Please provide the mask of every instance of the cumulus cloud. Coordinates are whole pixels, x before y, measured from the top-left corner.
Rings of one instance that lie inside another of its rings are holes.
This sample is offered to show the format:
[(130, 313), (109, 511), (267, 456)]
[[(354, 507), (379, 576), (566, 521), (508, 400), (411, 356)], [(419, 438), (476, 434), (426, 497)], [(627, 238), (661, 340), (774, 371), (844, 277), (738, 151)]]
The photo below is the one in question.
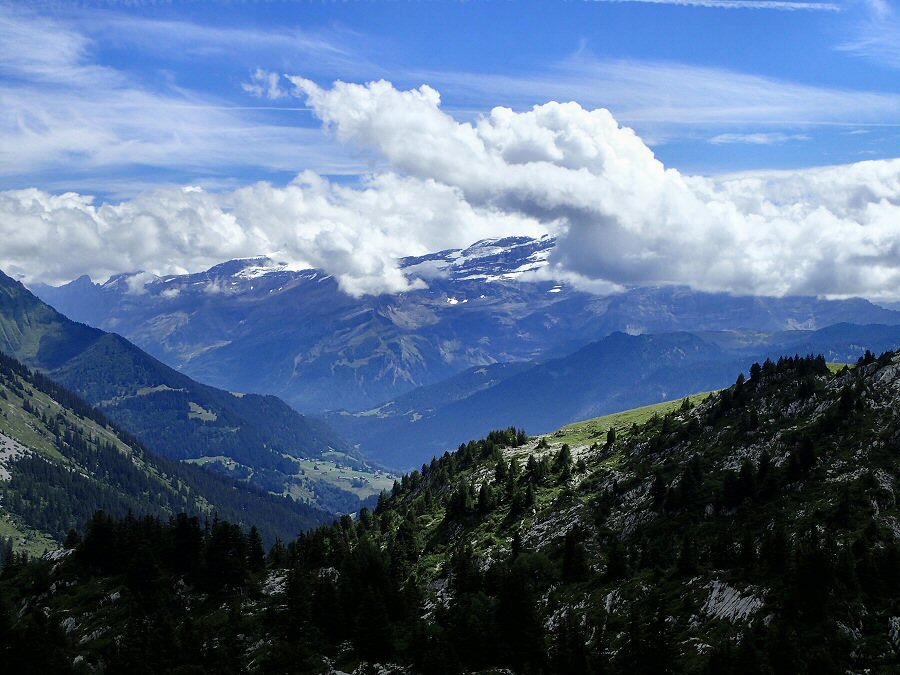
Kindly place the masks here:
[(339, 82), (325, 89), (306, 79), (292, 77), (296, 89), (340, 140), (373, 149), (407, 175), (460, 189), (468, 204), (540, 220), (560, 236), (552, 262), (562, 270), (617, 284), (687, 284), (701, 289), (776, 295), (791, 293), (894, 295), (900, 276), (900, 161), (892, 160), (753, 178), (718, 180), (684, 175), (663, 165), (632, 130), (620, 126), (606, 109), (586, 110), (576, 103), (546, 103), (523, 113), (497, 107), (473, 124), (459, 122), (441, 110), (439, 93), (427, 86), (402, 92), (383, 80), (363, 85)]
[(428, 180), (420, 180), (389, 173), (374, 176), (357, 189), (332, 183), (311, 172), (305, 172), (286, 187), (260, 182), (230, 192), (210, 193), (198, 188), (162, 188), (117, 204), (95, 204), (92, 197), (70, 193), (54, 195), (35, 189), (0, 192), (0, 268), (27, 281), (63, 282), (86, 272), (101, 280), (118, 272), (140, 270), (159, 275), (198, 271), (226, 259), (266, 254), (299, 268), (316, 267), (334, 275), (343, 289), (352, 294), (399, 292), (423, 286), (423, 280), (407, 277), (397, 268), (398, 257), (465, 245), (486, 235), (543, 234), (544, 228), (537, 220), (469, 205), (457, 189)]
[[(873, 161), (838, 167), (712, 178), (686, 175), (663, 165), (635, 132), (620, 125), (607, 109), (587, 109), (576, 103), (549, 102), (519, 113), (499, 106), (473, 122), (461, 122), (441, 109), (441, 95), (429, 86), (403, 91), (384, 81), (323, 87), (299, 76), (286, 79), (337, 140), (372, 155), (389, 168), (352, 187), (329, 181), (310, 171), (284, 186), (261, 182), (224, 193), (166, 187), (118, 204), (97, 204), (89, 197), (75, 194), (51, 195), (34, 189), (0, 193), (0, 265), (27, 279), (64, 280), (88, 271), (96, 277), (136, 268), (159, 274), (198, 270), (227, 258), (267, 254), (297, 266), (318, 267), (335, 276), (345, 291), (354, 294), (405, 291), (427, 282), (398, 270), (396, 258), (465, 245), (484, 237), (551, 232), (559, 238), (548, 269), (542, 272), (602, 292), (632, 285), (686, 284), (698, 289), (771, 295), (800, 293), (839, 296), (900, 297), (900, 160)], [(49, 246), (67, 255), (47, 256)]]

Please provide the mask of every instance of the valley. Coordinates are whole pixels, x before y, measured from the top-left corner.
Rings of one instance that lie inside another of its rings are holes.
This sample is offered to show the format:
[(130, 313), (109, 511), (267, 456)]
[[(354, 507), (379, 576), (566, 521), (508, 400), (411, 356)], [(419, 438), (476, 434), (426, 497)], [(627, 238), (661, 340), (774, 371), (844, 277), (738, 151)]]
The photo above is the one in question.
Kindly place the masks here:
[(287, 539), (316, 524), (331, 522), (332, 513), (294, 501), (283, 499), (215, 474), (155, 455), (135, 439), (73, 393), (10, 358), (0, 354), (0, 539), (11, 543), (16, 551), (36, 556), (59, 549), (70, 531), (80, 530), (95, 511), (102, 510), (111, 516), (124, 517), (128, 514), (151, 514), (166, 519), (182, 512), (207, 519), (226, 517), (245, 527), (256, 526), (270, 543), (277, 537)]
[(900, 675), (900, 0), (655, 0), (419, 2), (0, 0), (0, 675)]
[[(321, 421), (301, 415), (275, 396), (226, 392), (198, 382), (156, 360), (120, 336), (74, 322), (37, 299), (19, 283), (0, 273), (0, 350), (55, 379), (96, 407), (158, 454), (176, 460), (202, 460), (212, 468), (227, 468), (226, 475), (236, 473), (228, 467), (246, 467), (235, 475), (265, 491), (280, 494), (289, 492), (300, 460), (333, 455), (358, 472), (374, 475), (374, 470), (347, 441)], [(353, 487), (317, 478), (303, 477), (306, 498), (316, 507), (337, 514), (358, 510), (362, 501)], [(209, 457), (227, 457), (225, 463), (203, 460)]]
[[(480, 241), (468, 246), (399, 261), (408, 278), (426, 278), (427, 288), (394, 295), (350, 297), (320, 270), (294, 270), (265, 258), (233, 260), (198, 274), (155, 278), (136, 273), (113, 278), (101, 285), (83, 278), (59, 287), (35, 286), (34, 292), (72, 317), (121, 333), (175, 369), (230, 390), (278, 395), (310, 419), (322, 418), (346, 443), (331, 440), (335, 450), (348, 452), (351, 447), (374, 463), (402, 470), (417, 467), (467, 438), (478, 437), (513, 420), (533, 432), (547, 432), (577, 420), (721, 388), (751, 362), (795, 354), (823, 354), (829, 361), (854, 362), (866, 349), (879, 353), (900, 346), (900, 313), (860, 299), (828, 300), (811, 297), (756, 297), (699, 292), (680, 287), (636, 288), (605, 296), (588, 293), (571, 284), (543, 279), (554, 253), (555, 239), (515, 237)], [(133, 290), (132, 279), (141, 279), (140, 293)]]

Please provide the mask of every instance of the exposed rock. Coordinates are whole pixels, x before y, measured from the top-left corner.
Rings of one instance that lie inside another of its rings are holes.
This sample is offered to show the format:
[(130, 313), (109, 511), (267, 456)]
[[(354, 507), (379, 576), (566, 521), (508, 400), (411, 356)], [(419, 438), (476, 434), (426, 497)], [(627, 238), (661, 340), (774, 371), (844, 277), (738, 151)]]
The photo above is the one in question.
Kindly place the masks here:
[(746, 621), (763, 606), (763, 601), (752, 592), (742, 593), (738, 590), (721, 581), (714, 581), (709, 584), (709, 595), (703, 607), (703, 611), (708, 615), (713, 617), (727, 620), (733, 623), (739, 621)]

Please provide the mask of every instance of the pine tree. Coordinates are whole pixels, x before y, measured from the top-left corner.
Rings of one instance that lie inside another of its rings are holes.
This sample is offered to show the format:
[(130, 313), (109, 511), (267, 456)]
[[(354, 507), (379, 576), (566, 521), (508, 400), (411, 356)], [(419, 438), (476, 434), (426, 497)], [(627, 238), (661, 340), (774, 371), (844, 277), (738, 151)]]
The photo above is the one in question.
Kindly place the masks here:
[(570, 446), (566, 443), (564, 443), (561, 448), (556, 458), (555, 463), (557, 470), (562, 470), (566, 468), (571, 468), (572, 463), (573, 461)]
[(262, 538), (255, 525), (250, 528), (247, 538), (247, 545), (248, 549), (247, 560), (247, 565), (248, 569), (252, 574), (256, 574), (264, 570), (266, 566), (266, 555), (264, 550)]
[(570, 611), (560, 620), (554, 635), (551, 667), (553, 672), (562, 675), (583, 675), (590, 672), (589, 661), (586, 646), (587, 640), (583, 629), (576, 615)]
[(682, 540), (677, 562), (677, 573), (683, 577), (688, 577), (696, 573), (697, 567), (697, 550), (692, 536), (685, 536)]
[(481, 486), (479, 490), (477, 507), (480, 514), (484, 515), (488, 513), (493, 509), (494, 505), (493, 493), (486, 482), (481, 484)]
[(497, 462), (495, 466), (495, 480), (498, 485), (503, 484), (507, 477), (508, 473), (508, 466), (504, 459), (500, 458)]
[(589, 572), (589, 568), (587, 560), (587, 554), (584, 546), (580, 540), (582, 535), (578, 527), (570, 529), (566, 534), (564, 542), (562, 564), (562, 577), (565, 582), (574, 582), (581, 581), (587, 578)]
[(73, 549), (77, 547), (80, 543), (82, 539), (81, 535), (72, 527), (67, 534), (62, 546), (66, 549)]
[(628, 567), (627, 558), (621, 542), (615, 538), (609, 548), (607, 556), (607, 563), (605, 576), (607, 580), (612, 581), (624, 578), (628, 573)]

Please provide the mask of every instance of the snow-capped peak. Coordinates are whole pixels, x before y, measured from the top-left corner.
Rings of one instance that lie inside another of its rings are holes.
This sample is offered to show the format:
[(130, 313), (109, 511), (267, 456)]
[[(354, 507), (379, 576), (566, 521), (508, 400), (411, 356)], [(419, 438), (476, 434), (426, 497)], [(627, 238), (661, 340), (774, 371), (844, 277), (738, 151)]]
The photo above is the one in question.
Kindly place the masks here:
[(526, 272), (533, 271), (545, 266), (556, 240), (548, 235), (538, 239), (526, 237), (511, 237), (500, 239), (487, 239), (479, 241), (464, 249), (451, 249), (424, 256), (402, 259), (401, 266), (409, 276), (420, 276), (426, 278), (442, 277), (463, 280), (479, 280), (486, 281), (511, 280)]
[(288, 267), (286, 263), (273, 263), (269, 260), (268, 264), (259, 264), (251, 265), (240, 270), (232, 276), (243, 279), (254, 279), (265, 276), (269, 274), (284, 271)]

